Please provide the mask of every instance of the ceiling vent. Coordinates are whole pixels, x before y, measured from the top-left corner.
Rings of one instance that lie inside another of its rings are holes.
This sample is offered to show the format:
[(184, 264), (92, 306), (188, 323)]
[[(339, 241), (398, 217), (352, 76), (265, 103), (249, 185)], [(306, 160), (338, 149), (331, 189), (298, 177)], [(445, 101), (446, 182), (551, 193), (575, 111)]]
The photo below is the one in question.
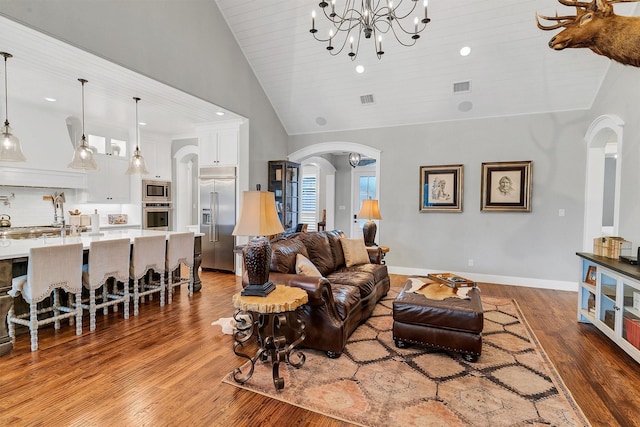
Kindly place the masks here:
[(463, 93), (470, 93), (471, 91), (471, 81), (462, 81), (460, 82), (454, 82), (453, 85), (453, 92), (454, 94)]
[(368, 95), (364, 95), (360, 96), (360, 100), (362, 105), (366, 105), (375, 104), (375, 100), (373, 94), (366, 94)]

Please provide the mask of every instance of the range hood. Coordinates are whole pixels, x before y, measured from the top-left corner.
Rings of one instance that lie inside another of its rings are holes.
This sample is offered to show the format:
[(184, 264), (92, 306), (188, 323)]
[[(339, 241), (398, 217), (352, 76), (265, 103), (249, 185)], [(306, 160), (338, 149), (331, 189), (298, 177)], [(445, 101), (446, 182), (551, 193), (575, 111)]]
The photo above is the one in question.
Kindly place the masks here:
[(67, 127), (68, 118), (59, 112), (49, 111), (35, 107), (15, 102), (11, 111), (11, 122), (14, 133), (20, 140), (27, 161), (23, 163), (0, 162), (0, 186), (14, 186), (48, 188), (58, 188), (83, 189), (87, 188), (87, 172), (66, 168), (73, 155), (73, 146), (70, 142), (71, 130)]

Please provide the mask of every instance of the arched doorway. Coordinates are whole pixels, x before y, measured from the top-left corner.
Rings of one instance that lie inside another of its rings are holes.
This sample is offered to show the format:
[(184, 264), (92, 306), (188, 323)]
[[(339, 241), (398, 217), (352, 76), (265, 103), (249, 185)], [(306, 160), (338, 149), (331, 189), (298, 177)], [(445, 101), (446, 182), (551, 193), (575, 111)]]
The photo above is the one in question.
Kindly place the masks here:
[(198, 157), (199, 151), (197, 145), (186, 145), (178, 150), (174, 156), (174, 168), (173, 172), (174, 182), (174, 193), (176, 198), (174, 201), (174, 225), (173, 229), (177, 231), (187, 231), (189, 226), (198, 225), (198, 213), (197, 206), (198, 200), (197, 196), (198, 192)]
[[(617, 115), (603, 115), (594, 120), (587, 131), (585, 138), (587, 146), (586, 184), (585, 197), (585, 214), (583, 244), (583, 250), (591, 251), (593, 247), (593, 238), (603, 235), (603, 217), (607, 216), (607, 207), (604, 200), (610, 199), (610, 205), (611, 225), (606, 228), (608, 234), (617, 235), (619, 227), (620, 187), (621, 165), (621, 158), (623, 138), (623, 129), (624, 123)], [(605, 167), (607, 154), (616, 153), (611, 180), (611, 185), (606, 185), (606, 173)], [(607, 187), (607, 194), (604, 193)]]
[[(377, 149), (363, 144), (341, 141), (314, 144), (296, 151), (287, 156), (290, 161), (303, 164), (314, 159), (321, 165), (324, 164), (327, 169), (327, 191), (324, 192), (324, 198), (323, 203), (327, 211), (327, 229), (333, 229), (335, 225), (336, 212), (335, 205), (335, 177), (336, 169), (330, 162), (319, 156), (323, 154), (328, 154), (347, 153), (351, 152), (358, 153), (375, 161), (375, 173), (376, 181), (380, 183), (381, 159), (381, 151)], [(380, 199), (379, 184), (376, 189), (376, 198)], [(346, 214), (349, 215), (354, 210), (350, 207)], [(345, 233), (349, 233), (349, 229), (345, 229)], [(381, 234), (378, 228), (378, 236)]]

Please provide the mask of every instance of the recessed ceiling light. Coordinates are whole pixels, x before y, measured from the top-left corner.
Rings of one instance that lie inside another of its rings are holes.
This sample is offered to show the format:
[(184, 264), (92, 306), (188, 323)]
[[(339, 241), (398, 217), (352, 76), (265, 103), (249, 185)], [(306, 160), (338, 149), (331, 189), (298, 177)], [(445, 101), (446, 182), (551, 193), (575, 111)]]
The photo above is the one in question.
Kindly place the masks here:
[(317, 120), (315, 120), (318, 125), (323, 126), (327, 124), (327, 120), (323, 117), (320, 116), (315, 119)]
[(141, 126), (145, 126), (148, 124), (145, 122), (139, 122), (138, 124)]
[(54, 98), (49, 97), (45, 97), (44, 99), (49, 102), (55, 102), (58, 101)]
[(356, 72), (360, 74), (364, 72), (365, 71), (364, 66), (360, 65), (356, 66)]
[(224, 116), (225, 114), (224, 112), (220, 111), (219, 111), (215, 113), (219, 116)]
[(471, 50), (472, 49), (468, 46), (465, 46), (460, 49), (460, 55), (463, 56), (468, 56), (470, 54)]

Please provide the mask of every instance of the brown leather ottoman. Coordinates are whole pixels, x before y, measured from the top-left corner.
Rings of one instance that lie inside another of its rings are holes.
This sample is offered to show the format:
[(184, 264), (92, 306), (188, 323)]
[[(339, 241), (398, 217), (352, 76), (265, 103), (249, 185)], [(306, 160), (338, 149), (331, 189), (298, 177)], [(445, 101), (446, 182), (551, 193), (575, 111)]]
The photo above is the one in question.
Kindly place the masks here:
[(466, 360), (473, 362), (477, 361), (482, 349), (483, 309), (478, 288), (471, 289), (468, 294), (471, 299), (449, 298), (442, 300), (429, 299), (420, 293), (407, 292), (412, 282), (408, 282), (393, 303), (393, 335), (396, 346), (400, 348), (406, 347), (407, 343), (422, 344), (449, 351), (461, 352)]

